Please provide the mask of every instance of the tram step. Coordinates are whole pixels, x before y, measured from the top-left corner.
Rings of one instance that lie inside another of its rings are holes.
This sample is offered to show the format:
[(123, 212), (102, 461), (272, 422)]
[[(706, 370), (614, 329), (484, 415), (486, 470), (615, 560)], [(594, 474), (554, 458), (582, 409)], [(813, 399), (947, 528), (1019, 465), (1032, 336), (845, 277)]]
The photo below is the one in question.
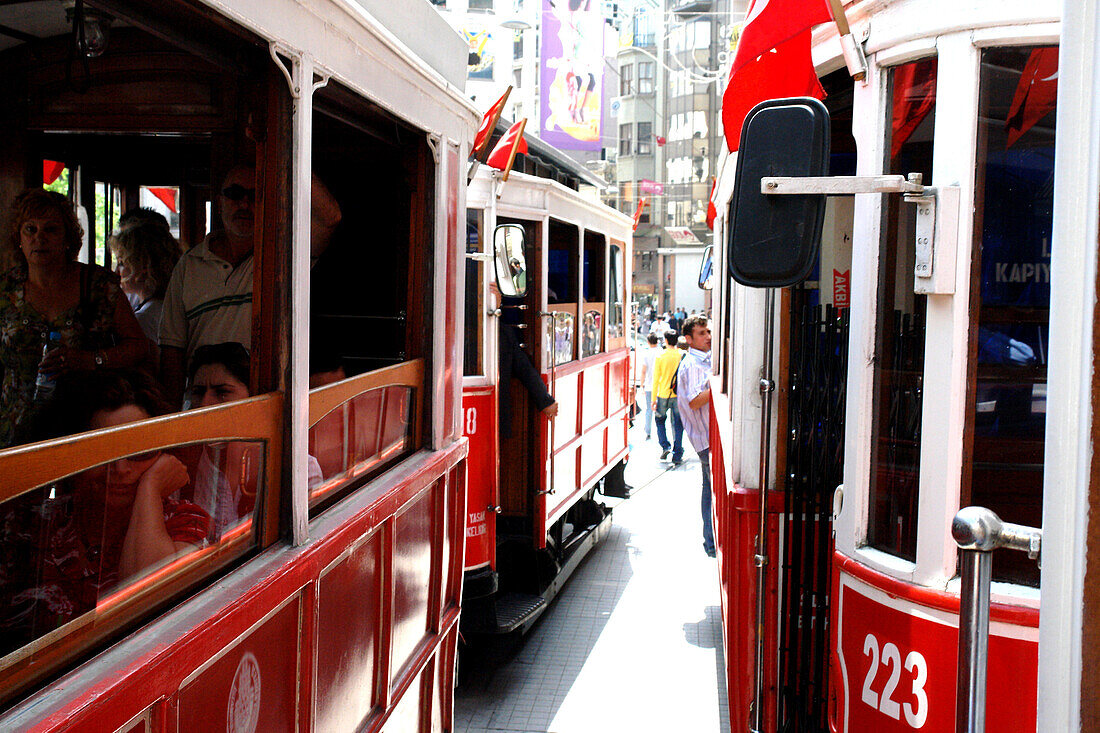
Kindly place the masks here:
[(501, 594), (493, 603), (493, 613), (481, 614), (468, 620), (474, 622), (468, 626), (467, 631), (476, 633), (507, 634), (533, 622), (547, 607), (547, 600), (540, 596), (513, 592)]

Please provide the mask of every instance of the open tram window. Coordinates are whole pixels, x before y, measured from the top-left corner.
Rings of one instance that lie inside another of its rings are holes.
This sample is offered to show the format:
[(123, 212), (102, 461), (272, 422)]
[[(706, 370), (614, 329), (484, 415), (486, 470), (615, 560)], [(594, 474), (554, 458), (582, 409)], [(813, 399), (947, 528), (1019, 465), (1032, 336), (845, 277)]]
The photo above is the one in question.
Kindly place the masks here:
[[(165, 0), (154, 15), (142, 10), (114, 30), (105, 54), (72, 66), (72, 25), (59, 5), (30, 3), (6, 21), (39, 38), (29, 45), (5, 36), (0, 53), (0, 229), (7, 232), (17, 214), (10, 204), (23, 189), (41, 197), (43, 185), (62, 196), (48, 196), (60, 218), (77, 214), (85, 232), (82, 261), (113, 266), (106, 243), (124, 215), (149, 202), (143, 198), (154, 188), (172, 192), (179, 236), (193, 253), (208, 236), (207, 221), (225, 223), (223, 176), (237, 165), (248, 165), (249, 180), (236, 199), (250, 209), (249, 245), (232, 316), (240, 337), (224, 336), (218, 324), (180, 343), (179, 381), (167, 390), (153, 381), (157, 365), (119, 347), (146, 334), (127, 336), (109, 316), (124, 312), (138, 325), (121, 281), (105, 270), (55, 258), (76, 284), (33, 321), (30, 315), (6, 313), (0, 349), (7, 395), (26, 397), (22, 410), (5, 401), (0, 416), (26, 446), (0, 445), (0, 474), (10, 478), (0, 490), (0, 635), (11, 652), (0, 661), (0, 704), (64, 667), (72, 665), (216, 575), (247, 552), (277, 541), (283, 420), (281, 387), (286, 303), (277, 283), (289, 256), (289, 170), (281, 163), (289, 146), (289, 92), (263, 41), (200, 5)], [(178, 415), (187, 359), (202, 344), (237, 341), (251, 360), (236, 376), (243, 401)], [(51, 617), (38, 603), (37, 582), (75, 568), (48, 564), (63, 547), (49, 544), (62, 535), (79, 544), (77, 573), (95, 577), (94, 587), (75, 583), (78, 601)], [(127, 562), (126, 530), (139, 500), (174, 548), (149, 562)], [(134, 407), (132, 394), (161, 392), (158, 409), (131, 410), (126, 419), (104, 425), (76, 418), (92, 398), (123, 395), (105, 411)], [(69, 360), (50, 389), (39, 389), (38, 361), (55, 328)], [(33, 267), (25, 260), (6, 270), (8, 286), (25, 295)], [(124, 381), (129, 388), (97, 386), (81, 391), (75, 403), (62, 399), (80, 379)], [(187, 292), (216, 312), (221, 296), (198, 283)], [(140, 489), (140, 481), (165, 476), (172, 480), (154, 496)], [(11, 340), (14, 324), (29, 326), (23, 340)], [(77, 508), (119, 506), (117, 512), (77, 512)], [(200, 312), (184, 312), (183, 321), (194, 322)], [(36, 560), (19, 548), (29, 541)], [(58, 175), (49, 182), (46, 164)]]
[(593, 231), (585, 231), (584, 237), (582, 281), (583, 293), (582, 313), (580, 320), (581, 335), (580, 344), (581, 348), (580, 359), (603, 352), (603, 328), (606, 315), (606, 274), (607, 242), (605, 236)]
[(623, 268), (623, 244), (613, 241), (610, 247), (609, 272), (609, 291), (607, 315), (608, 350), (625, 346), (625, 316), (624, 312), (625, 294), (625, 274)]
[[(987, 48), (982, 52), (976, 180), (975, 237), (981, 248), (972, 263), (972, 303), (970, 397), (968, 401), (969, 475), (964, 474), (962, 503), (989, 507), (1006, 521), (1041, 527), (1043, 485), (1051, 252), (1058, 47)], [(1039, 572), (1036, 564), (1018, 553), (994, 553), (994, 579), (1038, 586)]]
[[(916, 557), (917, 524), (923, 390), (926, 296), (914, 294), (914, 231), (912, 206), (903, 203), (900, 196), (883, 196), (883, 231), (880, 248), (872, 429), (873, 459), (870, 478), (868, 542), (871, 546), (914, 562)], [(922, 172), (925, 185), (931, 185), (937, 60), (932, 57), (901, 65), (890, 70), (889, 123), (887, 130), (887, 174)]]
[[(432, 250), (434, 162), (424, 135), (334, 81), (315, 93), (312, 269), (310, 275), (311, 308), (310, 337), (311, 407), (310, 452), (318, 461), (322, 478), (310, 486), (310, 509), (317, 511), (386, 469), (421, 445), (424, 361), (429, 352), (433, 324), (428, 322), (431, 299), (429, 254)], [(317, 237), (320, 221), (330, 222), (330, 236), (323, 240)]]

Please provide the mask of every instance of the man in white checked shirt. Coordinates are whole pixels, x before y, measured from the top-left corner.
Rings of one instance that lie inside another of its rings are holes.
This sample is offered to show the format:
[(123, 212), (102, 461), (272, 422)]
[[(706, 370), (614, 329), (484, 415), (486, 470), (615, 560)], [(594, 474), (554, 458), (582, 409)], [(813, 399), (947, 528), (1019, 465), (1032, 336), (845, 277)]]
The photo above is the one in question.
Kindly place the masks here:
[(701, 507), (703, 523), (703, 549), (709, 557), (715, 557), (715, 549), (711, 513), (711, 479), (709, 461), (709, 407), (710, 395), (709, 378), (712, 374), (711, 349), (711, 332), (706, 318), (702, 316), (692, 316), (685, 321), (682, 331), (688, 345), (688, 352), (680, 366), (677, 381), (677, 404), (686, 434), (699, 457), (702, 471), (702, 488)]

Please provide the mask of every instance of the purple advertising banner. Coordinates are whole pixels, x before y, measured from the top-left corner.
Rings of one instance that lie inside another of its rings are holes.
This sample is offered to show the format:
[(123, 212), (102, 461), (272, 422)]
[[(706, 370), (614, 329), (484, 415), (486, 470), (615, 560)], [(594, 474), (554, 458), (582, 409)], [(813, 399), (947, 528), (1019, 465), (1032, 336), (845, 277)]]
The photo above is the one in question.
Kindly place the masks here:
[(603, 81), (603, 29), (602, 6), (599, 0), (543, 0), (542, 21), (540, 96), (541, 117), (540, 138), (557, 149), (595, 151), (601, 150), (601, 105)]

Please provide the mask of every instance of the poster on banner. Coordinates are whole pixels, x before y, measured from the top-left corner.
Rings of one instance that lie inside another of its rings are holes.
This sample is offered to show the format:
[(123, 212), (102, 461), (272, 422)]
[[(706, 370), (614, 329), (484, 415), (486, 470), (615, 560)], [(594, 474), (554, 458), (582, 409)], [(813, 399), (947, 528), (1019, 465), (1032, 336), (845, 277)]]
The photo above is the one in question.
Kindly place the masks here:
[(642, 179), (639, 183), (639, 190), (644, 193), (658, 195), (663, 194), (663, 185), (662, 183), (646, 179)]
[(476, 62), (468, 63), (467, 72), (467, 79), (492, 80), (493, 74), (494, 56), (491, 49), (492, 36), (490, 30), (475, 28), (463, 28), (461, 33), (468, 45), (471, 59), (476, 58)]
[(602, 5), (596, 0), (543, 0), (541, 49), (543, 62), (540, 74), (540, 113), (541, 139), (558, 149), (596, 151), (601, 150), (601, 106), (603, 83), (603, 32)]

